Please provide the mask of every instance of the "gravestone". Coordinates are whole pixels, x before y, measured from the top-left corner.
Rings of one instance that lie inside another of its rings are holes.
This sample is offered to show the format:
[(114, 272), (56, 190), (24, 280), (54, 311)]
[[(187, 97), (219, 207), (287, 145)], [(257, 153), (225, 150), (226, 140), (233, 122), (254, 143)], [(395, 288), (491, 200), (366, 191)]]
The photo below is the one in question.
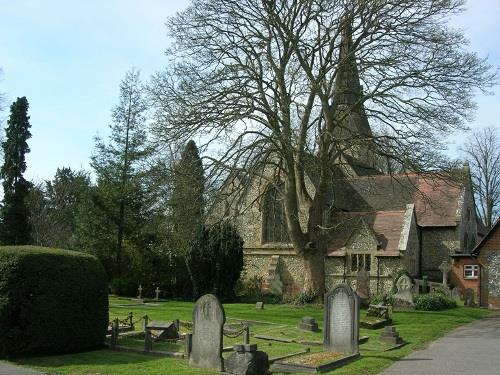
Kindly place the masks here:
[(356, 293), (354, 293), (349, 285), (345, 284), (339, 284), (325, 295), (324, 341), (323, 346), (325, 351), (347, 353), (359, 353), (359, 299)]
[(219, 371), (223, 371), (223, 360), (222, 356), (223, 342), (223, 328), (225, 321), (225, 311), (215, 295), (208, 294), (199, 298), (196, 303), (193, 310), (192, 317), (193, 327), (191, 349), (189, 364), (196, 367), (215, 369)]
[(470, 307), (474, 307), (475, 305), (474, 293), (473, 289), (468, 288), (468, 289), (465, 290), (464, 295), (464, 306)]
[(141, 283), (138, 288), (138, 293), (139, 291), (137, 299), (141, 300), (142, 298), (142, 291), (143, 289)]
[(412, 309), (414, 308), (413, 297), (412, 293), (413, 285), (411, 278), (404, 274), (397, 279), (396, 283), (397, 293), (393, 297), (393, 302), (394, 308)]
[(155, 300), (159, 300), (159, 295), (161, 291), (158, 286), (157, 288), (156, 286), (155, 293)]
[(370, 279), (369, 272), (363, 269), (357, 272), (357, 277), (356, 288), (356, 292), (359, 296), (361, 305), (366, 307), (369, 303), (370, 293)]
[(264, 309), (264, 303), (262, 302), (257, 302), (256, 304), (256, 308), (257, 310), (261, 310)]
[(153, 332), (157, 338), (158, 341), (167, 340), (171, 340), (179, 338), (177, 327), (173, 321), (171, 322), (156, 322), (147, 325), (147, 329)]
[(399, 334), (394, 326), (385, 326), (379, 338), (380, 341), (383, 342), (389, 343), (393, 345), (398, 345), (403, 344), (403, 341)]
[(443, 276), (442, 283), (445, 286), (447, 286), (447, 277), (448, 273), (451, 269), (451, 265), (446, 261), (444, 261), (440, 264), (439, 269), (442, 273), (442, 278)]
[(298, 326), (298, 328), (304, 330), (312, 332), (317, 332), (319, 331), (318, 324), (316, 323), (314, 318), (310, 317), (303, 317), (301, 321)]
[(257, 344), (248, 344), (244, 345), (233, 345), (233, 352), (225, 361), (225, 371), (230, 374), (241, 375), (262, 375), (268, 373), (269, 363), (268, 355), (264, 352), (257, 350)]
[(458, 288), (457, 287), (453, 287), (455, 288), (452, 288), (451, 293), (450, 295), (453, 300), (458, 301), (460, 300), (460, 292)]

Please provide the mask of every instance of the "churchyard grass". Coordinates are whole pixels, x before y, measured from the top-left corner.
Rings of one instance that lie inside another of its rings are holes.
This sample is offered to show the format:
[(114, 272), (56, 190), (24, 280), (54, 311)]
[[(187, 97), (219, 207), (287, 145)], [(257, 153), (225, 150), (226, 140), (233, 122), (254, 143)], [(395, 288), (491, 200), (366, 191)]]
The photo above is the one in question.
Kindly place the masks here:
[[(397, 312), (393, 313), (393, 323), (402, 337), (408, 344), (396, 350), (383, 351), (389, 347), (377, 341), (382, 329), (374, 330), (360, 329), (360, 336), (370, 336), (368, 342), (360, 346), (361, 358), (345, 367), (335, 370), (335, 375), (358, 374), (365, 375), (374, 374), (418, 348), (423, 346), (456, 327), (486, 316), (490, 313), (484, 309), (458, 307), (450, 310), (434, 312), (413, 311)], [(118, 375), (175, 374), (216, 374), (212, 371), (190, 368), (187, 360), (172, 358), (161, 358), (137, 354), (114, 352), (109, 349), (84, 353), (55, 356), (23, 358), (16, 360), (18, 364), (38, 369), (49, 374), (85, 374)], [(310, 341), (322, 341), (323, 332), (314, 333), (302, 331), (296, 328), (302, 317), (307, 316), (315, 318), (322, 330), (323, 326), (323, 309), (319, 306), (265, 305), (264, 310), (256, 310), (254, 304), (233, 303), (224, 305), (227, 322), (237, 323), (238, 319), (255, 321), (250, 328), (251, 333), (281, 338)], [(154, 321), (167, 321), (175, 319), (190, 321), (193, 303), (177, 301), (157, 302), (141, 305), (124, 298), (110, 297), (110, 319), (118, 318), (122, 319), (131, 311), (134, 316), (134, 320), (146, 314)], [(307, 345), (262, 340), (251, 337), (251, 343), (257, 343), (260, 350), (266, 351), (271, 358), (305, 350)], [(153, 350), (182, 350), (177, 344), (162, 343), (153, 343)], [(120, 338), (126, 345), (142, 348), (142, 341)], [(234, 339), (224, 338), (224, 347), (241, 341), (241, 337)], [(312, 352), (321, 351), (321, 346), (309, 346)], [(361, 310), (361, 319), (365, 316), (367, 310)], [(140, 322), (135, 329), (141, 329)]]

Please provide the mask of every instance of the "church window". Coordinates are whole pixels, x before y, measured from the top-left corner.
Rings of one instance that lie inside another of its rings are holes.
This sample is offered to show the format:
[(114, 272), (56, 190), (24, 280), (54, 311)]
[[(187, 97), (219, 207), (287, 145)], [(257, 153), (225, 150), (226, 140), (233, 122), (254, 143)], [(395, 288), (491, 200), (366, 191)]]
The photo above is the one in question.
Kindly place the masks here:
[(464, 265), (464, 278), (467, 279), (477, 279), (479, 275), (479, 266), (477, 265)]
[(283, 197), (275, 186), (271, 186), (267, 190), (264, 196), (263, 207), (263, 243), (289, 243), (286, 221), (285, 210)]
[(351, 254), (351, 272), (355, 273), (363, 269), (367, 271), (370, 271), (371, 267), (371, 255), (369, 254)]

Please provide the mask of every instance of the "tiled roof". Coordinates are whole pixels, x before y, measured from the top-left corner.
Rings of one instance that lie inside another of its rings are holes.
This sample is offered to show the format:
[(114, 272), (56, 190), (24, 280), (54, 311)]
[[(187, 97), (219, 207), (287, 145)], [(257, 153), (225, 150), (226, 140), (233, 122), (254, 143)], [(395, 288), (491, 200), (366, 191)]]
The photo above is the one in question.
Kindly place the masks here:
[(338, 212), (333, 215), (333, 224), (337, 226), (330, 242), (328, 256), (341, 256), (344, 252), (344, 248), (352, 233), (357, 229), (368, 227), (373, 231), (379, 243), (380, 255), (386, 255), (399, 256), (399, 243), (402, 231), (405, 211), (400, 210), (394, 211), (358, 212)]
[(335, 180), (334, 187), (334, 206), (339, 210), (359, 212), (403, 210), (407, 204), (415, 204), (417, 224), (423, 227), (429, 227), (456, 226), (460, 219), (461, 207), (463, 203), (463, 184), (432, 174), (421, 176), (413, 174), (403, 175), (383, 175), (347, 178)]

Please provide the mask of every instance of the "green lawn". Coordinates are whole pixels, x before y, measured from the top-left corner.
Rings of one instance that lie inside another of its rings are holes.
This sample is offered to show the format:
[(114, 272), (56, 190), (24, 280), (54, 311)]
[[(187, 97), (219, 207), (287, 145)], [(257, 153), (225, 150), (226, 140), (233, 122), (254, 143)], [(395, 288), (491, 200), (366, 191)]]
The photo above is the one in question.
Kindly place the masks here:
[[(361, 359), (340, 369), (335, 370), (334, 374), (375, 374), (412, 351), (441, 336), (448, 331), (458, 326), (486, 316), (490, 312), (483, 310), (460, 307), (455, 309), (442, 312), (397, 312), (393, 314), (393, 323), (408, 344), (399, 349), (386, 352), (382, 350), (387, 348), (379, 344), (377, 338), (381, 331), (361, 329), (360, 336), (370, 336), (369, 341), (360, 347)], [(159, 358), (143, 355), (114, 352), (109, 350), (58, 356), (25, 358), (17, 360), (18, 364), (35, 368), (50, 374), (148, 375), (161, 374), (214, 374), (211, 371), (189, 368), (186, 360), (174, 358)], [(253, 304), (238, 304), (224, 304), (226, 315), (228, 322), (238, 322), (238, 319), (256, 321), (251, 327), (251, 332), (277, 337), (315, 341), (322, 341), (322, 333), (307, 333), (299, 330), (295, 327), (303, 316), (314, 316), (322, 329), (323, 311), (319, 306), (298, 307), (287, 305), (266, 305), (264, 310), (256, 310)], [(110, 319), (123, 318), (131, 311), (135, 319), (147, 314), (152, 320), (165, 321), (176, 319), (191, 321), (192, 302), (161, 302), (139, 306), (126, 299), (110, 297)], [(304, 350), (307, 346), (296, 343), (282, 343), (260, 340), (252, 337), (251, 342), (258, 344), (260, 350), (266, 351), (271, 358)], [(160, 350), (181, 350), (176, 344), (155, 344), (152, 348)], [(142, 343), (137, 340), (123, 339), (120, 343), (141, 347)], [(224, 338), (224, 346), (229, 346), (242, 340)], [(311, 346), (311, 351), (319, 351), (321, 347)], [(366, 311), (361, 311), (362, 317)]]

